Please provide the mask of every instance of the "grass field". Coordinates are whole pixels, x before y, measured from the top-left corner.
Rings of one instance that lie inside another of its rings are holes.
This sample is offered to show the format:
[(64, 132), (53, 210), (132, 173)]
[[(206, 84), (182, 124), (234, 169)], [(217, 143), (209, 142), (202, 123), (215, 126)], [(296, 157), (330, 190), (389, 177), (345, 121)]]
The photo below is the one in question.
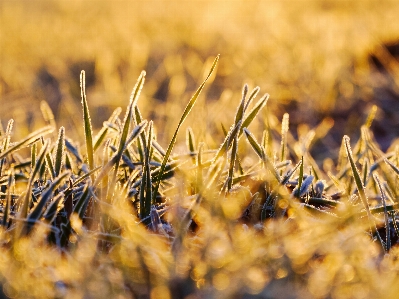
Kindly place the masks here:
[(399, 157), (397, 134), (399, 128), (399, 22), (399, 1), (33, 1), (7, 1), (0, 1), (0, 275), (1, 298), (396, 298), (399, 263), (398, 193)]

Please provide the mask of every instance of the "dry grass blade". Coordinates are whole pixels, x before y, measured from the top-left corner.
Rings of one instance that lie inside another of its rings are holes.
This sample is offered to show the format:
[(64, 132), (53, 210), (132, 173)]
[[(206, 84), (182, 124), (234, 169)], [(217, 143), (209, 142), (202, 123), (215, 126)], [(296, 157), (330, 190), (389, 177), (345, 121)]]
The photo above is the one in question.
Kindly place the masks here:
[[(170, 155), (176, 142), (177, 136), (177, 135), (182, 124), (190, 112), (197, 100), (201, 92), (205, 85), (205, 84), (215, 69), (219, 59), (219, 54), (215, 59), (209, 72), (207, 76), (188, 103), (180, 119), (177, 127), (172, 138), (172, 139), (169, 144), (161, 166), (160, 171), (158, 175), (159, 178), (162, 177), (164, 171)], [(156, 184), (153, 197), (155, 198), (159, 188), (161, 180), (159, 179)]]
[(86, 150), (88, 162), (90, 169), (94, 169), (94, 152), (92, 134), (92, 128), (88, 105), (86, 97), (85, 82), (85, 72), (86, 71), (82, 70), (80, 76), (81, 98), (83, 110), (83, 119), (85, 136)]

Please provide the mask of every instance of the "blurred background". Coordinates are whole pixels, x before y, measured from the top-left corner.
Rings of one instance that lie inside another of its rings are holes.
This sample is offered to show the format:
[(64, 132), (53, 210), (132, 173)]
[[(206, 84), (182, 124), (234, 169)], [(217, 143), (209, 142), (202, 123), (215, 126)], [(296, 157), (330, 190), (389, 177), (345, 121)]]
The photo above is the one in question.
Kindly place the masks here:
[(168, 0), (128, 1), (124, 0), (106, 1), (30, 1), (0, 0), (0, 117), (3, 129), (10, 118), (15, 118), (15, 139), (43, 125), (43, 118), (40, 112), (40, 101), (46, 100), (54, 112), (58, 125), (66, 126), (68, 137), (82, 136), (79, 74), (82, 69), (86, 71), (87, 97), (94, 126), (97, 130), (117, 106), (124, 108), (128, 105), (130, 93), (142, 69), (147, 72), (146, 81), (139, 104), (143, 117), (155, 121), (160, 142), (166, 146), (186, 104), (202, 81), (216, 55), (221, 54), (218, 68), (186, 123), (192, 127), (196, 136), (212, 145), (221, 143), (222, 125), (229, 127), (240, 99), (243, 84), (247, 83), (251, 89), (259, 85), (262, 94), (269, 93), (270, 97), (267, 108), (251, 129), (260, 138), (259, 130), (263, 130), (267, 122), (273, 126), (278, 126), (285, 112), (290, 113), (290, 130), (294, 138), (302, 138), (309, 128), (317, 128), (319, 140), (314, 146), (319, 156), (337, 155), (330, 150), (339, 146), (343, 135), (358, 136), (360, 125), (364, 123), (373, 103), (380, 107), (373, 128), (375, 136), (383, 149), (387, 149), (399, 131), (399, 1), (341, 1), (331, 0), (251, 1), (184, 1)]

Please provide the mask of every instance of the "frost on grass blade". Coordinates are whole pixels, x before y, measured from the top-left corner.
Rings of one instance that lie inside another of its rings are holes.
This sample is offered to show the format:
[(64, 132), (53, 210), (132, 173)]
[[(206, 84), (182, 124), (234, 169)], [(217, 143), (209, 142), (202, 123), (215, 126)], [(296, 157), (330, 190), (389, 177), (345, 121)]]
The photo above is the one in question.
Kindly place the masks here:
[(381, 238), (377, 230), (375, 222), (370, 210), (367, 197), (365, 193), (365, 189), (358, 170), (357, 170), (350, 145), (350, 139), (346, 134), (343, 138), (345, 145), (346, 152), (348, 157), (354, 178), (359, 194), (359, 195), (367, 213), (368, 218), (369, 220), (370, 230), (373, 234), (376, 233), (380, 240)]
[[(379, 178), (377, 174), (374, 174), (373, 177), (375, 181), (376, 182), (380, 192), (383, 205), (384, 209), (385, 229), (386, 238), (385, 243), (385, 250), (388, 252), (391, 246), (390, 228), (389, 223), (389, 216), (387, 210), (386, 202), (386, 198), (384, 190), (382, 188)], [(384, 245), (382, 241), (381, 239), (382, 246), (383, 245)]]
[(289, 114), (287, 113), (285, 113), (283, 117), (282, 123), (281, 134), (281, 161), (282, 161), (286, 160), (287, 150), (287, 137), (289, 126)]
[(86, 97), (85, 82), (85, 71), (82, 70), (80, 76), (81, 97), (82, 101), (83, 115), (84, 126), (85, 138), (87, 157), (90, 169), (91, 171), (94, 167), (94, 152), (92, 136), (92, 128), (88, 105)]
[[(270, 95), (266, 94), (258, 101), (254, 107), (248, 114), (244, 119), (242, 124), (242, 128), (249, 126), (255, 118), (259, 112), (266, 104)], [(240, 136), (242, 133), (242, 129), (240, 131)]]
[(59, 131), (59, 134), (56, 147), (55, 164), (54, 168), (55, 174), (55, 176), (58, 176), (60, 173), (64, 158), (65, 148), (65, 131), (64, 127), (61, 127)]
[(36, 221), (40, 219), (44, 212), (44, 209), (48, 201), (54, 196), (54, 192), (55, 190), (62, 181), (63, 180), (70, 176), (71, 173), (68, 171), (66, 171), (56, 178), (49, 187), (48, 189), (43, 192), (38, 202), (31, 213), (28, 215), (27, 220), (28, 228), (32, 227), (32, 226)]
[[(209, 72), (207, 76), (203, 82), (192, 97), (186, 107), (175, 131), (171, 141), (170, 142), (163, 160), (162, 163), (158, 177), (162, 177), (164, 171), (170, 155), (176, 142), (177, 136), (177, 135), (182, 124), (190, 112), (197, 100), (201, 92), (205, 85), (205, 84), (215, 69), (219, 59), (219, 54), (215, 59)], [(158, 180), (156, 185), (154, 189), (154, 193), (153, 197), (155, 198), (159, 188), (161, 180)]]
[(33, 143), (35, 142), (41, 137), (52, 132), (53, 132), (54, 129), (50, 126), (46, 126), (46, 127), (40, 129), (28, 135), (27, 137), (20, 141), (7, 148), (7, 150), (3, 151), (0, 155), (0, 159), (4, 158), (4, 157), (13, 152), (23, 147), (24, 146), (28, 146)]

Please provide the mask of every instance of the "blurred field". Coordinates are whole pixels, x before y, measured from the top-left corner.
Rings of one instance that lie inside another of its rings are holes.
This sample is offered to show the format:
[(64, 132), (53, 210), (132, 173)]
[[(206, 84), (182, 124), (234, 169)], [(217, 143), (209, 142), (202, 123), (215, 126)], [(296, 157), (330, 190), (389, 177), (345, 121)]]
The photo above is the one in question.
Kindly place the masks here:
[[(209, 84), (189, 122), (198, 136), (211, 142), (210, 132), (214, 137), (221, 133), (221, 124), (225, 118), (233, 116), (243, 83), (248, 83), (250, 87), (261, 86), (261, 91), (271, 94), (268, 108), (270, 121), (281, 120), (283, 112), (290, 112), (290, 131), (297, 137), (297, 124), (307, 124), (299, 127), (299, 135), (309, 126), (314, 127), (328, 116), (333, 116), (335, 123), (331, 133), (318, 144), (320, 151), (335, 147), (340, 143), (343, 134), (356, 135), (372, 104), (383, 106), (383, 101), (388, 101), (384, 110), (379, 110), (376, 123), (379, 128), (379, 140), (385, 148), (392, 140), (392, 126), (399, 129), (399, 118), (393, 113), (389, 114), (398, 98), (398, 83), (397, 62), (389, 52), (378, 56), (384, 58), (384, 66), (393, 65), (388, 71), (378, 73), (371, 63), (370, 57), (382, 44), (396, 42), (399, 37), (399, 1), (14, 1), (2, 0), (0, 4), (0, 97), (1, 120), (4, 127), (10, 117), (16, 119), (16, 137), (22, 136), (43, 124), (37, 103), (44, 99), (50, 104), (60, 124), (67, 126), (67, 134), (78, 135), (77, 124), (81, 117), (80, 108), (79, 71), (86, 69), (89, 102), (91, 106), (94, 124), (98, 128), (117, 106), (125, 107), (135, 81), (141, 70), (146, 70), (147, 78), (140, 104), (144, 117), (154, 118), (157, 128), (171, 128), (158, 133), (162, 141), (169, 140), (183, 107), (200, 83), (209, 64), (218, 53), (222, 56), (213, 84)], [(333, 124), (328, 118), (325, 129)]]

